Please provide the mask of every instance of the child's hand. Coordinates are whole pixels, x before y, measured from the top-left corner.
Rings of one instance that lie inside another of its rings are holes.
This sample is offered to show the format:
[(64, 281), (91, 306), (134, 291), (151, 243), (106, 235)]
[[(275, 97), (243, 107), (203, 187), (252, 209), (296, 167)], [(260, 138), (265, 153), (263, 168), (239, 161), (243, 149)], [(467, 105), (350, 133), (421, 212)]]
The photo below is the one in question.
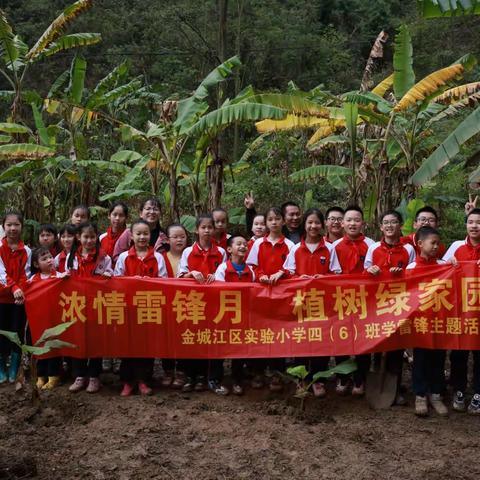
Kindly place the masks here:
[(303, 279), (317, 278), (314, 275), (312, 278), (312, 276), (304, 274), (303, 274), (298, 278)]
[(22, 290), (17, 290), (13, 293), (14, 299), (14, 303), (17, 305), (21, 305), (24, 303), (25, 297), (24, 299), (24, 294)]
[(270, 277), (269, 279), (268, 275), (262, 275), (259, 279), (259, 280), (261, 283), (270, 284)]
[(205, 283), (205, 279), (202, 273), (198, 271), (193, 271), (191, 272), (190, 272), (192, 277), (199, 283), (201, 284)]
[(209, 274), (206, 279), (205, 282), (206, 284), (210, 284), (214, 282), (215, 280), (215, 275), (213, 274)]
[(70, 272), (63, 272), (61, 273), (60, 274), (60, 278), (65, 279), (67, 279), (71, 277)]
[[(453, 257), (446, 263), (448, 263), (455, 267), (458, 267), (458, 262), (456, 258), (454, 257)], [(478, 261), (477, 264), (478, 266)]]
[(367, 272), (371, 274), (376, 276), (376, 275), (380, 274), (381, 270), (380, 269), (377, 265), (373, 265), (367, 269)]
[(245, 208), (250, 209), (254, 208), (255, 205), (254, 200), (253, 192), (251, 190), (249, 193), (245, 195), (244, 202), (244, 204)]
[(106, 278), (110, 278), (112, 277), (112, 273), (107, 271), (103, 272), (101, 276)]
[(270, 276), (270, 284), (275, 285), (276, 285), (278, 281), (284, 274), (284, 272), (283, 271), (279, 271)]
[(480, 266), (480, 260), (478, 260), (476, 264), (478, 266)]
[(465, 215), (468, 215), (470, 211), (476, 208), (477, 201), (478, 199), (478, 194), (473, 200), (471, 194), (469, 194), (469, 198), (468, 203), (467, 201), (464, 208), (465, 210)]
[(321, 274), (316, 274), (311, 278), (317, 279), (321, 278), (325, 275)]
[(394, 274), (398, 274), (402, 273), (403, 269), (404, 268), (398, 267), (393, 267), (389, 269), (390, 273)]

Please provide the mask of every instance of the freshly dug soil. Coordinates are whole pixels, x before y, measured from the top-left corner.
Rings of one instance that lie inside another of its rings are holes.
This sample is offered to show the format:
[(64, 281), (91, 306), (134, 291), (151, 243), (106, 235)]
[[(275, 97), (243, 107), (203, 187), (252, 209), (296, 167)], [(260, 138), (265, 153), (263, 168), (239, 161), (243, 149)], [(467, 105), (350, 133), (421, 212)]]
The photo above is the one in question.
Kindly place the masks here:
[(364, 400), (337, 396), (332, 383), (327, 399), (308, 399), (305, 413), (299, 412), (297, 399), (292, 398), (293, 384), (286, 393), (273, 395), (265, 391), (248, 391), (244, 397), (219, 397), (210, 392), (185, 394), (170, 390), (156, 390), (153, 397), (119, 398), (120, 384), (111, 374), (104, 376), (105, 385), (100, 394), (69, 394), (66, 384), (53, 392), (42, 393), (42, 408), (38, 411), (33, 408), (27, 392), (14, 393), (12, 386), (1, 386), (0, 391), (0, 479), (119, 479), (195, 479), (356, 479), (477, 479), (480, 472), (480, 418), (452, 412), (447, 419), (432, 414), (425, 419), (414, 417), (412, 396), (409, 407), (394, 407), (385, 411), (372, 411)]

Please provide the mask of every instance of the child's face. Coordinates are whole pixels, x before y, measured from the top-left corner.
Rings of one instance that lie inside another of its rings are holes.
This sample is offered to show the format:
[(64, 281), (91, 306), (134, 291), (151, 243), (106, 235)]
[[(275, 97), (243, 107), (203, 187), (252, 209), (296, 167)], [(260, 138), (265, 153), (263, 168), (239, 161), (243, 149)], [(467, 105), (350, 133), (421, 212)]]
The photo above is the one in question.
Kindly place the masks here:
[(247, 254), (248, 248), (248, 244), (246, 240), (242, 237), (236, 237), (232, 239), (230, 246), (226, 247), (231, 256), (237, 260), (237, 262), (242, 262), (245, 258)]
[(255, 237), (258, 238), (264, 236), (266, 232), (265, 219), (263, 215), (258, 215), (253, 219), (252, 231)]
[(480, 241), (480, 215), (478, 214), (472, 214), (468, 216), (467, 222), (466, 224), (467, 234), (470, 239), (474, 241)]
[(437, 256), (438, 250), (440, 246), (440, 236), (435, 234), (431, 234), (426, 238), (417, 242), (419, 249), (420, 247), (421, 255), (427, 258), (434, 258)]
[(217, 211), (213, 213), (213, 217), (215, 229), (216, 232), (222, 233), (226, 232), (227, 228), (227, 224), (228, 222), (226, 213), (221, 211)]
[(168, 238), (170, 246), (170, 250), (173, 252), (183, 252), (187, 245), (187, 236), (183, 228), (179, 227), (171, 227), (169, 230), (169, 234)]
[(55, 236), (52, 232), (46, 231), (41, 231), (39, 235), (39, 245), (45, 247), (50, 248), (54, 245), (55, 241)]
[(141, 212), (141, 218), (151, 225), (155, 224), (159, 221), (160, 215), (160, 211), (159, 207), (155, 204), (149, 201), (147, 202), (146, 202)]
[(267, 227), (270, 233), (274, 233), (277, 234), (281, 233), (281, 230), (284, 224), (284, 221), (281, 215), (278, 215), (273, 212), (269, 212), (266, 221)]
[(434, 214), (430, 212), (421, 212), (415, 220), (413, 226), (415, 230), (418, 230), (420, 227), (425, 226), (429, 226), (433, 228), (437, 228), (437, 220)]
[(67, 251), (70, 251), (73, 245), (74, 240), (76, 236), (67, 232), (64, 232), (60, 237), (63, 248)]
[(22, 225), (20, 221), (16, 215), (10, 215), (5, 218), (5, 221), (3, 226), (5, 233), (6, 237), (11, 240), (19, 240), (21, 235)]
[(83, 229), (78, 235), (77, 233), (77, 238), (81, 245), (83, 250), (87, 252), (91, 252), (96, 248), (97, 236), (96, 232), (91, 228)]
[(77, 226), (88, 221), (88, 213), (85, 209), (81, 208), (78, 208), (73, 211), (71, 219), (71, 223), (76, 226)]
[(148, 225), (140, 224), (135, 224), (132, 229), (132, 237), (135, 247), (142, 249), (148, 248), (151, 234), (150, 229)]
[(345, 234), (352, 238), (355, 238), (361, 235), (362, 233), (364, 223), (361, 213), (353, 210), (348, 210), (345, 214), (343, 219), (342, 224)]
[(126, 220), (126, 216), (122, 207), (120, 206), (116, 206), (109, 215), (110, 223), (113, 229), (117, 229), (125, 227)]
[(34, 266), (42, 273), (51, 273), (54, 269), (54, 258), (49, 252), (41, 254)]
[(301, 221), (301, 213), (299, 207), (290, 205), (285, 208), (285, 224), (289, 230), (296, 230), (299, 228)]
[(386, 215), (382, 220), (380, 227), (380, 229), (386, 239), (398, 239), (401, 235), (401, 223), (395, 215)]
[(316, 214), (312, 214), (307, 217), (305, 224), (305, 230), (307, 237), (314, 238), (319, 238), (322, 234), (323, 228), (323, 224), (320, 220)]
[(344, 217), (343, 212), (339, 211), (331, 210), (326, 220), (326, 224), (327, 232), (333, 234), (331, 235), (337, 236), (342, 234), (342, 222)]
[(198, 227), (197, 226), (196, 232), (198, 236), (200, 241), (210, 241), (214, 231), (214, 226), (211, 220), (209, 219), (203, 219)]

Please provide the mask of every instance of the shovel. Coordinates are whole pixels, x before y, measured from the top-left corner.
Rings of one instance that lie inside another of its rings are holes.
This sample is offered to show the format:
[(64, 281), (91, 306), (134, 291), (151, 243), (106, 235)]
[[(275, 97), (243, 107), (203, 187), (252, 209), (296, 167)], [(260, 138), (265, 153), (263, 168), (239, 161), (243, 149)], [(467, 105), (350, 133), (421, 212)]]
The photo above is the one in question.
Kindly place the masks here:
[(386, 353), (384, 352), (381, 359), (380, 368), (373, 372), (368, 372), (366, 383), (366, 399), (372, 409), (386, 409), (391, 407), (395, 400), (397, 389), (397, 376), (391, 373), (386, 370)]

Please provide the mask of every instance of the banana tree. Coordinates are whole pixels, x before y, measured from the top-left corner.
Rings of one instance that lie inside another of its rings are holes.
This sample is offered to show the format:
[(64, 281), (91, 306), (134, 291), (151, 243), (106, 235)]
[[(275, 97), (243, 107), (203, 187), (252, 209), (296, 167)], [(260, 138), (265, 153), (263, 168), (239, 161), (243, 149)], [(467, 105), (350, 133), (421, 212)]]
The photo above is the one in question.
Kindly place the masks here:
[(425, 18), (452, 17), (466, 15), (476, 15), (480, 14), (480, 1), (476, 0), (417, 0), (417, 4), (421, 15)]
[(30, 48), (25, 44), (19, 35), (15, 33), (4, 12), (0, 9), (0, 73), (8, 83), (10, 90), (1, 92), (1, 98), (11, 100), (11, 121), (18, 122), (21, 116), (20, 108), (25, 97), (29, 97), (23, 90), (23, 85), (30, 66), (38, 61), (62, 51), (95, 44), (101, 41), (101, 35), (97, 33), (85, 33), (65, 34), (66, 28), (80, 15), (92, 7), (94, 0), (79, 0), (69, 6), (50, 24), (34, 45)]

